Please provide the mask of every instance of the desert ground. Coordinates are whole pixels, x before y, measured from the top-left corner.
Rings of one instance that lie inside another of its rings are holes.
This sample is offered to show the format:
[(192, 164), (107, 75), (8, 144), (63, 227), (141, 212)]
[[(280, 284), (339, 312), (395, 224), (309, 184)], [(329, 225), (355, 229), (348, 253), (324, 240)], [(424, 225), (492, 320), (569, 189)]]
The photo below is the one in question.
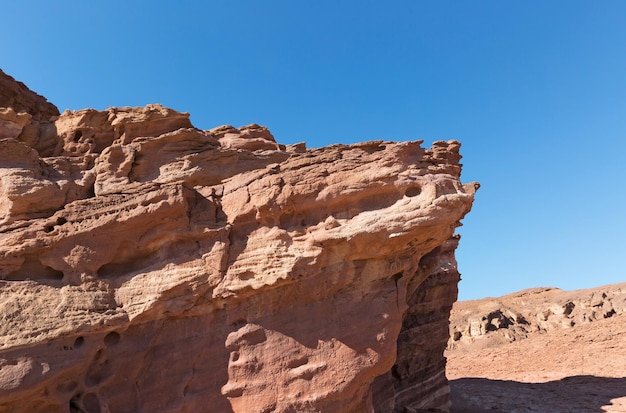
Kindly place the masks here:
[[(625, 284), (590, 290), (582, 290), (570, 293), (557, 290), (514, 295), (493, 299), (457, 303), (451, 317), (451, 330), (457, 329), (482, 312), (493, 313), (494, 306), (515, 313), (525, 318), (527, 330), (537, 330), (524, 333), (516, 330), (516, 323), (481, 334), (475, 327), (477, 336), (464, 342), (451, 342), (447, 351), (447, 374), (452, 390), (452, 413), (491, 412), (513, 413), (532, 412), (577, 412), (626, 412), (626, 315), (623, 311)], [(551, 314), (558, 322), (538, 327), (535, 323), (545, 317), (545, 308), (558, 308), (566, 303), (580, 310), (564, 314)], [(532, 314), (543, 314), (538, 318), (532, 319)]]

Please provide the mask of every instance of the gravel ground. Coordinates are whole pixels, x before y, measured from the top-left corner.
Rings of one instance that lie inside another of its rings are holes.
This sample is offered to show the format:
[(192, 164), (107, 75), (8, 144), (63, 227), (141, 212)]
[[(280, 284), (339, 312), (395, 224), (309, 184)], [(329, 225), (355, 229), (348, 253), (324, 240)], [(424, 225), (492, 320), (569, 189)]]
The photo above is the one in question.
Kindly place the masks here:
[(524, 340), (489, 348), (470, 345), (445, 352), (448, 359), (447, 373), (452, 391), (452, 413), (498, 412), (507, 413), (544, 412), (548, 413), (579, 413), (626, 412), (626, 313), (565, 330), (556, 330), (541, 334), (537, 333)]

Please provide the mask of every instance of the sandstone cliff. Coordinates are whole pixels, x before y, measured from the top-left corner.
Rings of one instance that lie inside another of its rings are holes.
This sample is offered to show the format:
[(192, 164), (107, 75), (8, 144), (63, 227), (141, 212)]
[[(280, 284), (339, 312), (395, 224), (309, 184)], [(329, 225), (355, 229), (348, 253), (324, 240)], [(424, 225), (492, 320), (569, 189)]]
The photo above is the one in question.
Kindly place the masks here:
[(14, 84), (10, 87), (26, 97), (4, 92), (12, 80), (5, 76), (1, 83), (0, 148), (0, 412), (389, 412), (448, 407), (449, 398), (443, 354), (448, 336), (448, 314), (456, 296), (455, 228), (470, 209), (477, 184), (461, 185), (458, 141), (437, 142), (427, 151), (417, 142), (396, 143), (379, 141), (306, 150), (304, 144), (281, 146), (266, 128), (256, 125), (198, 130), (191, 125), (187, 114), (157, 106), (66, 112), (60, 115), (42, 98)]

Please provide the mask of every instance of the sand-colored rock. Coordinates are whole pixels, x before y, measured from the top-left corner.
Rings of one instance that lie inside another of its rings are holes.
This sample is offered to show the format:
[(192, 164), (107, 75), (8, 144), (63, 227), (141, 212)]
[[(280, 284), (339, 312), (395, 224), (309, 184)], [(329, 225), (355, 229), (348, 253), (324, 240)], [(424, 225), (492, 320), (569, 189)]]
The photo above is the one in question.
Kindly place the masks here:
[(523, 340), (534, 332), (544, 333), (549, 331), (567, 329), (584, 324), (622, 314), (626, 311), (626, 283), (576, 291), (564, 291), (557, 288), (537, 288), (525, 290), (498, 298), (489, 298), (472, 301), (465, 301), (456, 303), (451, 314), (449, 350), (470, 345), (474, 348), (481, 347), (494, 347), (504, 343)]
[(307, 150), (303, 145), (280, 146), (266, 128), (256, 125), (199, 130), (190, 125), (188, 115), (154, 105), (143, 108), (67, 111), (54, 120), (54, 136), (28, 141), (15, 136), (0, 142), (0, 412), (369, 412), (416, 411), (423, 408), (447, 408), (450, 399), (442, 359), (447, 339), (448, 312), (456, 297), (455, 228), (470, 208), (477, 185), (461, 185), (458, 141), (438, 142), (428, 151), (417, 142), (371, 142)]
[(564, 291), (553, 288), (537, 288), (497, 298), (455, 303), (450, 322), (454, 331), (481, 313), (488, 320), (496, 307), (504, 314), (515, 311), (528, 321), (523, 325), (526, 330), (523, 334), (518, 323), (512, 323), (465, 340), (459, 340), (453, 343), (446, 352), (448, 377), (451, 381), (453, 412), (555, 412), (559, 413), (580, 412), (626, 412), (626, 315), (623, 310), (626, 303), (626, 283), (577, 291)]

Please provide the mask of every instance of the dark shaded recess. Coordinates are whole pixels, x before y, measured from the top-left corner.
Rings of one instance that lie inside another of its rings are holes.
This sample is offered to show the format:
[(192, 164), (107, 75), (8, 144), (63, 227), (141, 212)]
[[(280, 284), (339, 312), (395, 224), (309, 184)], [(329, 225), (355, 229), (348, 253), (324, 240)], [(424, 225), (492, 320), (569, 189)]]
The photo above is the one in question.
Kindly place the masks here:
[(347, 212), (350, 219), (362, 212), (369, 211), (378, 211), (389, 207), (396, 203), (401, 197), (394, 187), (389, 186), (365, 190), (360, 193), (349, 196), (340, 196), (328, 202), (325, 209), (319, 208), (319, 205), (312, 201), (308, 201), (306, 207), (296, 207), (293, 211), (281, 214), (279, 218), (279, 226), (284, 229), (313, 226), (324, 220), (330, 215), (343, 217)]
[(109, 346), (113, 346), (119, 343), (120, 339), (121, 338), (119, 333), (113, 331), (109, 333), (104, 337), (104, 341), (105, 345)]
[(421, 191), (421, 188), (418, 186), (412, 186), (406, 190), (405, 195), (408, 197), (414, 197), (420, 195)]
[(59, 226), (63, 225), (67, 223), (67, 219), (63, 217), (58, 217), (55, 223), (55, 224), (45, 226), (44, 228), (44, 232), (49, 233), (53, 231), (55, 227), (55, 226)]
[(73, 140), (73, 142), (78, 143), (80, 139), (83, 136), (83, 132), (81, 130), (77, 130), (74, 135)]
[(79, 393), (75, 395), (69, 400), (69, 409), (70, 413), (84, 413), (84, 411), (82, 408), (81, 397), (82, 399), (82, 393)]
[(85, 197), (88, 198), (92, 198), (96, 196), (95, 191), (95, 185), (93, 184), (86, 190), (85, 195)]
[(73, 347), (76, 348), (80, 348), (84, 343), (85, 342), (84, 337), (80, 336), (75, 339)]
[(20, 269), (17, 270), (9, 274), (5, 277), (5, 280), (12, 281), (21, 281), (29, 279), (32, 280), (62, 280), (64, 275), (63, 272), (54, 269), (48, 266), (43, 265), (36, 257), (27, 257), (26, 258)]
[(165, 243), (160, 250), (148, 253), (137, 248), (136, 244), (129, 242), (123, 242), (118, 249), (116, 261), (111, 262), (100, 267), (97, 272), (98, 278), (106, 278), (110, 279), (126, 275), (131, 275), (142, 271), (162, 269), (166, 264), (179, 264), (198, 257), (198, 245), (194, 240), (188, 239), (180, 239), (169, 243)]
[[(118, 262), (113, 262), (103, 265), (97, 272), (98, 278), (114, 278), (120, 276), (137, 272), (146, 269), (150, 267), (160, 260), (157, 252), (156, 252), (142, 256), (132, 256), (125, 260)], [(135, 248), (129, 246), (128, 249)], [(124, 247), (120, 247), (122, 250)]]
[[(359, 149), (360, 149), (369, 154), (370, 154), (384, 150), (386, 147), (386, 145), (382, 145), (382, 141), (371, 141), (373, 142), (368, 142), (359, 144)], [(369, 143), (370, 145), (367, 144)]]
[(575, 307), (575, 305), (572, 301), (568, 302), (564, 305), (564, 315), (570, 315)]
[(494, 325), (489, 323), (489, 324), (486, 325), (486, 332), (492, 332), (497, 330), (499, 328)]

